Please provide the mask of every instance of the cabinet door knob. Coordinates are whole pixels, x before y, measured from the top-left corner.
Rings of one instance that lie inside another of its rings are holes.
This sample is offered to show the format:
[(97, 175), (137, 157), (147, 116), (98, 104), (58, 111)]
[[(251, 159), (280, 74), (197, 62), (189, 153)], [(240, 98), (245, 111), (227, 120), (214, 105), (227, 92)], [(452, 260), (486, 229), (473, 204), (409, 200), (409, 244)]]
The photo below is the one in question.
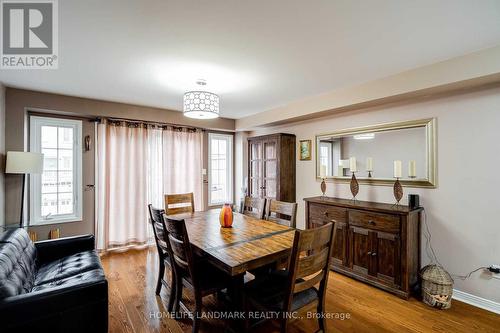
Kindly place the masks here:
[(373, 256), (376, 256), (377, 254), (378, 253), (374, 252), (370, 254)]
[(368, 254), (366, 255), (372, 255), (372, 252), (370, 251), (366, 253)]
[(368, 223), (370, 225), (375, 225), (376, 224), (373, 220), (369, 220)]

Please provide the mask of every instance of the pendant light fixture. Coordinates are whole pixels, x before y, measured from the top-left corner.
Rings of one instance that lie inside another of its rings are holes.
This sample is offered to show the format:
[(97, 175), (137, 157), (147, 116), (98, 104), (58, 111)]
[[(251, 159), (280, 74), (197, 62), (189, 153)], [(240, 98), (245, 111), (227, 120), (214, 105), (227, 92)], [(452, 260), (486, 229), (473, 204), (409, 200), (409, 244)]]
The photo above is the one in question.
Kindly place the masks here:
[[(184, 94), (183, 112), (185, 116), (190, 118), (201, 119), (211, 119), (219, 117), (219, 96), (213, 93), (200, 89), (201, 90), (189, 91)], [(206, 81), (202, 79), (195, 82), (198, 86), (202, 87), (206, 85)]]

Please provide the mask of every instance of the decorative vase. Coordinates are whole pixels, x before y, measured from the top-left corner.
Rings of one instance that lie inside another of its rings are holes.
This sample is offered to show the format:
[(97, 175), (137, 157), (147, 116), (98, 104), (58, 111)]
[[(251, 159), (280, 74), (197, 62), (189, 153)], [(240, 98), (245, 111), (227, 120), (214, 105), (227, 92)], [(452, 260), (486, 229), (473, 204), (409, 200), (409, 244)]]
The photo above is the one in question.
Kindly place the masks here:
[(227, 203), (222, 206), (219, 217), (219, 219), (221, 227), (225, 228), (229, 228), (232, 226), (233, 220), (233, 216), (232, 205)]
[(396, 205), (400, 205), (399, 204), (403, 196), (403, 188), (399, 180), (399, 178), (396, 178), (396, 182), (394, 184), (393, 190), (394, 196), (396, 200)]
[(350, 184), (350, 189), (353, 196), (353, 200), (355, 200), (357, 195), (359, 191), (359, 184), (357, 180), (354, 172), (352, 172), (352, 176)]
[(320, 186), (323, 198), (325, 197), (326, 191), (326, 185), (325, 178), (322, 178), (322, 181)]

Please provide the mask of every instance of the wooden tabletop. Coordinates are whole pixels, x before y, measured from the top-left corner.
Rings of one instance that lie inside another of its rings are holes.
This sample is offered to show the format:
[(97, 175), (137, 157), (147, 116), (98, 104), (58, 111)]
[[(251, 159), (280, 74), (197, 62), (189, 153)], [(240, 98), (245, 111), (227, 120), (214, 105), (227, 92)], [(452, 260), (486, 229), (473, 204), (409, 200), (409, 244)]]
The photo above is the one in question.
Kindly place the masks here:
[(276, 223), (258, 219), (234, 212), (233, 224), (232, 228), (221, 228), (219, 221), (219, 208), (207, 211), (172, 215), (171, 217), (185, 220), (190, 241), (197, 253), (207, 257), (212, 263), (232, 276), (241, 274), (248, 270), (257, 268), (289, 256), (293, 245), (294, 229)]

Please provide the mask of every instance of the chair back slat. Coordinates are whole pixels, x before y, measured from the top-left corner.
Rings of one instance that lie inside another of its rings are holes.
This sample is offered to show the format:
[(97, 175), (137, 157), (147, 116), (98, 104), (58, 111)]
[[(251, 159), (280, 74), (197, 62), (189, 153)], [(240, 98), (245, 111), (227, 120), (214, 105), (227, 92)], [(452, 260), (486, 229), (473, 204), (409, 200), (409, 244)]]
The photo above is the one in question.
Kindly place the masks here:
[(189, 274), (193, 278), (192, 264), (193, 257), (191, 247), (184, 220), (182, 219), (173, 219), (164, 214), (163, 218), (168, 234), (168, 240), (169, 250), (173, 259), (174, 268), (180, 275)]
[(314, 286), (323, 280), (325, 276), (326, 272), (322, 270), (323, 271), (320, 271), (315, 275), (303, 281), (297, 282), (295, 283), (293, 292), (294, 294), (310, 288)]
[(169, 235), (169, 239), (172, 250), (174, 260), (175, 260), (177, 265), (180, 265), (184, 270), (188, 269), (187, 254), (185, 249), (184, 242), (177, 239)]
[(332, 231), (331, 228), (332, 224), (329, 223), (325, 225), (317, 228), (314, 228), (301, 231), (301, 236), (299, 246), (299, 252), (309, 251), (320, 250), (329, 245), (331, 241), (331, 235)]
[(184, 194), (169, 194), (165, 195), (165, 210), (167, 215), (172, 215), (184, 213), (194, 213), (194, 197), (193, 193), (186, 193)]
[(259, 219), (263, 219), (265, 214), (265, 205), (266, 199), (260, 198), (250, 197), (246, 196), (244, 201), (243, 210), (242, 214), (249, 216)]
[(320, 251), (299, 259), (296, 272), (296, 279), (303, 278), (311, 275), (316, 273), (324, 268), (328, 259), (329, 254), (330, 250), (327, 246)]
[(266, 219), (273, 222), (295, 228), (296, 222), (297, 203), (292, 203), (286, 202), (270, 199), (268, 199), (266, 206)]
[(285, 300), (284, 311), (290, 311), (290, 307), (295, 294), (310, 288), (319, 284), (318, 292), (321, 301), (324, 300), (328, 278), (329, 267), (336, 230), (334, 222), (320, 227), (306, 230), (296, 230), (295, 233), (294, 243), (290, 260), (290, 266), (288, 286), (288, 296)]
[(164, 214), (164, 210), (155, 208), (149, 203), (148, 208), (150, 216), (150, 222), (152, 226), (156, 244), (159, 251), (161, 250), (163, 254), (167, 254), (168, 250), (166, 234), (166, 228), (163, 221), (162, 216)]

